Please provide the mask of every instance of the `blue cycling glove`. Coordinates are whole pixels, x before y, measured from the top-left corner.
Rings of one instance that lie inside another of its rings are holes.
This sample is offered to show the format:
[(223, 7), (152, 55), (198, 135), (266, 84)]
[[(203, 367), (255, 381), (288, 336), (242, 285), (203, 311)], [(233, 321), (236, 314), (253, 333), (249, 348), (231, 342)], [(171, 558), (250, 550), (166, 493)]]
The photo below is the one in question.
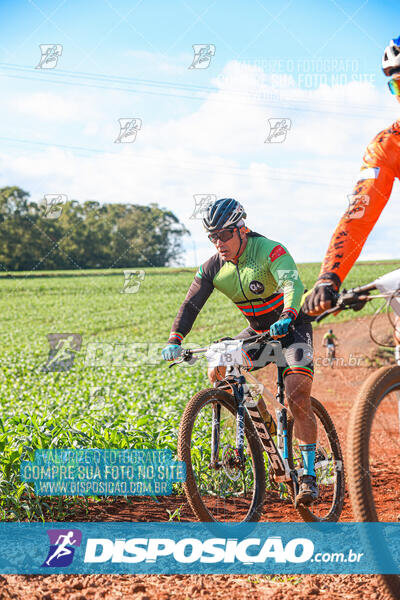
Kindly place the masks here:
[(164, 360), (168, 360), (168, 361), (176, 359), (181, 354), (182, 350), (181, 346), (177, 344), (168, 344), (162, 351), (162, 356)]
[(280, 319), (272, 324), (270, 328), (270, 335), (275, 339), (283, 337), (287, 335), (292, 319), (288, 317), (286, 318)]

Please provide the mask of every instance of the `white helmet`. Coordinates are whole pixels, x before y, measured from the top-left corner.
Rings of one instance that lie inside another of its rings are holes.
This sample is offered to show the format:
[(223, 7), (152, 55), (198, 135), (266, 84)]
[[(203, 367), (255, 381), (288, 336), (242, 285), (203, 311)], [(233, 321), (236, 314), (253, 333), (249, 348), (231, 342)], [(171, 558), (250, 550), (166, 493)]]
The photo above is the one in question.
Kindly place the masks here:
[(390, 45), (386, 47), (382, 60), (382, 68), (386, 76), (391, 76), (396, 73), (400, 73), (400, 35), (399, 37), (390, 41)]

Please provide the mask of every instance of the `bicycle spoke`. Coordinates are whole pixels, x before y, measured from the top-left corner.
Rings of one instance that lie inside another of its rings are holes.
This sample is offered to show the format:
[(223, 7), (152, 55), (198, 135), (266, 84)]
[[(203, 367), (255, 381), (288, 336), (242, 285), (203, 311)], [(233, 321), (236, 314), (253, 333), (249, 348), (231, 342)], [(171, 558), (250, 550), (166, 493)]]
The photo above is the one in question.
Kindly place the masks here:
[(211, 462), (211, 453), (213, 434), (212, 417), (216, 412), (216, 402), (211, 402), (203, 407), (199, 412), (193, 425), (191, 457), (197, 488), (204, 504), (215, 520), (222, 521), (232, 521), (243, 520), (250, 508), (253, 498), (255, 479), (251, 454), (246, 437), (244, 447), (244, 465), (240, 463), (236, 448), (236, 420), (230, 411), (224, 407), (220, 407), (219, 443), (214, 467)]
[(369, 442), (369, 474), (378, 521), (394, 521), (399, 519), (400, 509), (400, 504), (398, 496), (398, 491), (400, 484), (400, 388), (390, 392), (383, 397), (378, 405), (372, 420)]

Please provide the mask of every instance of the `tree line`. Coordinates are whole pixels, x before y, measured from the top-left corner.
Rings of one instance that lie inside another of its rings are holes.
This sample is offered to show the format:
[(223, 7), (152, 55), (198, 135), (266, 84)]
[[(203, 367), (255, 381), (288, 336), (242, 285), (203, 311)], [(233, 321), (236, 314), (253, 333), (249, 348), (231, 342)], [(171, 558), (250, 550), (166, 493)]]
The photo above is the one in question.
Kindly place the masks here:
[(89, 268), (118, 268), (166, 266), (172, 262), (179, 263), (183, 252), (182, 237), (189, 233), (173, 212), (159, 207), (155, 202), (149, 205), (102, 203), (92, 200), (81, 203), (75, 200), (67, 200), (60, 196), (48, 197), (38, 203), (30, 200), (30, 194), (17, 186), (0, 188), (0, 266), (2, 270), (41, 270)]

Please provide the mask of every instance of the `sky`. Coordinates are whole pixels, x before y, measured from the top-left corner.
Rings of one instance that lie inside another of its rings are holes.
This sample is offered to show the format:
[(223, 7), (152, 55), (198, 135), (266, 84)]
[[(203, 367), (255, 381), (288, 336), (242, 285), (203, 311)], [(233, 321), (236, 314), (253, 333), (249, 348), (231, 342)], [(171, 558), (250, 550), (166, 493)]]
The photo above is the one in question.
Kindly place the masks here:
[[(286, 246), (297, 262), (321, 261), (338, 220), (347, 207), (366, 146), (377, 133), (400, 117), (400, 105), (389, 92), (381, 67), (382, 53), (389, 40), (400, 35), (400, 7), (397, 0), (311, 0), (274, 2), (270, 0), (199, 1), (113, 0), (80, 1), (0, 0), (0, 115), (0, 186), (19, 185), (37, 202), (46, 194), (65, 194), (69, 199), (146, 204), (154, 202), (172, 211), (192, 234), (184, 239), (184, 265), (197, 266), (215, 252), (201, 225), (196, 204), (203, 197), (235, 197), (246, 207), (248, 227)], [(400, 257), (400, 194), (397, 180), (392, 195), (359, 258), (368, 260)], [(208, 46), (210, 56), (193, 67), (195, 45)], [(57, 56), (48, 69), (42, 59), (43, 45), (52, 45)], [(120, 138), (120, 126), (135, 119), (136, 135)], [(277, 121), (286, 127), (285, 133), (271, 137), (271, 129)]]

